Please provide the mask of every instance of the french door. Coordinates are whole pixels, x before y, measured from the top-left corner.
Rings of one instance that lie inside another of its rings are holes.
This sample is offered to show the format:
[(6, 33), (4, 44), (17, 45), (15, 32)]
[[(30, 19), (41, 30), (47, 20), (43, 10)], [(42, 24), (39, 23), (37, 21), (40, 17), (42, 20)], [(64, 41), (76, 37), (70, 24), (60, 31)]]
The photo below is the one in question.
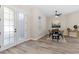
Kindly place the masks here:
[(14, 14), (14, 10), (10, 9), (11, 8), (4, 7), (4, 44), (3, 42), (4, 46), (12, 44), (15, 42), (15, 26), (14, 19), (15, 21), (14, 17), (15, 19)]
[(26, 39), (27, 35), (25, 34), (27, 34), (26, 30), (26, 26), (25, 15), (23, 12), (18, 12), (15, 10), (4, 6), (3, 9), (4, 10), (3, 15), (3, 20), (2, 25), (3, 23), (2, 27), (3, 25), (2, 29), (3, 27), (2, 34), (3, 32), (2, 39), (3, 37), (2, 42), (2, 46), (7, 48), (8, 47), (11, 45), (18, 43), (20, 43), (24, 41)]
[(18, 21), (17, 19), (18, 23), (17, 31), (18, 37), (19, 42), (20, 40), (24, 40), (25, 38), (25, 32), (26, 34), (25, 29), (25, 16), (23, 12), (19, 12), (17, 13)]

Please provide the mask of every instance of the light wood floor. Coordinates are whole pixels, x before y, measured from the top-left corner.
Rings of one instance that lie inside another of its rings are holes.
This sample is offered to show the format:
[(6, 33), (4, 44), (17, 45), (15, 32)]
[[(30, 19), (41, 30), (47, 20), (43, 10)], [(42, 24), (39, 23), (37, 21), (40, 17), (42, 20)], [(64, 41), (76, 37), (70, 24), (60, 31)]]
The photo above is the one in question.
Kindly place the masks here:
[(60, 43), (62, 42), (57, 43), (56, 41), (47, 40), (47, 36), (44, 37), (36, 41), (31, 40), (18, 45), (14, 47), (8, 49), (2, 52), (0, 52), (2, 54), (68, 54), (77, 53), (75, 54), (79, 53), (79, 39), (74, 38), (70, 38), (66, 37), (66, 41), (68, 42), (64, 43)]

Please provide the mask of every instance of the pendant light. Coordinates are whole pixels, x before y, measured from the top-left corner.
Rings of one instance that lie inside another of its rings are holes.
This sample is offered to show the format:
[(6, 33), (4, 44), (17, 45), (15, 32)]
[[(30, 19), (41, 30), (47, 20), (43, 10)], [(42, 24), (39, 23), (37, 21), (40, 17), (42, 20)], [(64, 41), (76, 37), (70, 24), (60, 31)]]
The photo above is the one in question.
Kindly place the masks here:
[(58, 13), (57, 9), (55, 12), (55, 16), (56, 18), (62, 15), (62, 13)]

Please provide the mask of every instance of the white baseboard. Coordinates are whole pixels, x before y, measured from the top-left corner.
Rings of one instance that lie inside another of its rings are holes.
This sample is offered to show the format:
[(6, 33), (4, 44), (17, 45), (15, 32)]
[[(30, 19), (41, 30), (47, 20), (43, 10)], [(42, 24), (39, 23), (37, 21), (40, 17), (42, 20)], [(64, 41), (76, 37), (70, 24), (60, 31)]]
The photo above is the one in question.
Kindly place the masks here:
[(30, 39), (34, 40), (37, 40), (45, 36), (46, 34), (40, 36), (39, 37), (33, 38)]

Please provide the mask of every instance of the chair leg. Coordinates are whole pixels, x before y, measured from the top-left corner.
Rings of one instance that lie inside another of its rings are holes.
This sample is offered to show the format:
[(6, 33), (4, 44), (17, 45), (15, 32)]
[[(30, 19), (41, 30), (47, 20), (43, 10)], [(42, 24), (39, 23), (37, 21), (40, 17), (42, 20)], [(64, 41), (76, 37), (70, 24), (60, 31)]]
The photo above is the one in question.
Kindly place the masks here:
[(57, 39), (57, 42), (59, 42), (59, 39)]
[(51, 33), (49, 33), (49, 37), (51, 37)]

